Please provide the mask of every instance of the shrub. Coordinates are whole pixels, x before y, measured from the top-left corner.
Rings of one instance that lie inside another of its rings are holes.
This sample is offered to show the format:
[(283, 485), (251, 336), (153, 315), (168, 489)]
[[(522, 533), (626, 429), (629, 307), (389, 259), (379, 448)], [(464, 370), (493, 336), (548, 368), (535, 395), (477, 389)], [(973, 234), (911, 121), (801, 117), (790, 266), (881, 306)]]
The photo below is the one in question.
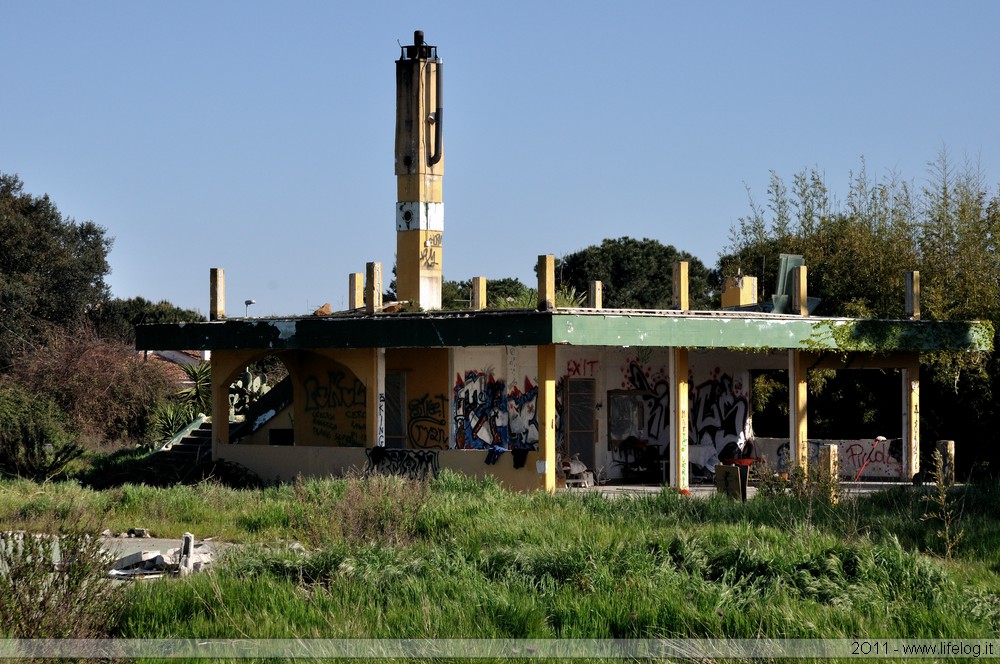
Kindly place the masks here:
[(122, 614), (126, 600), (123, 587), (108, 582), (105, 578), (111, 559), (103, 550), (99, 537), (91, 535), (79, 525), (78, 515), (70, 515), (60, 523), (51, 525), (55, 535), (36, 535), (10, 532), (0, 533), (0, 634), (10, 638), (32, 639), (47, 638), (96, 638), (108, 635)]
[(62, 414), (52, 401), (30, 394), (20, 386), (9, 384), (0, 384), (0, 473), (43, 481), (47, 480), (61, 473), (70, 462), (81, 455), (82, 451), (64, 425)]
[(141, 441), (146, 437), (153, 408), (177, 388), (159, 366), (145, 363), (133, 350), (121, 343), (104, 341), (95, 336), (92, 331), (84, 329), (73, 333), (64, 332), (54, 333), (45, 345), (27, 352), (15, 361), (14, 375), (19, 383), (35, 394), (50, 396), (67, 416), (74, 429), (86, 440), (99, 444), (126, 439)]

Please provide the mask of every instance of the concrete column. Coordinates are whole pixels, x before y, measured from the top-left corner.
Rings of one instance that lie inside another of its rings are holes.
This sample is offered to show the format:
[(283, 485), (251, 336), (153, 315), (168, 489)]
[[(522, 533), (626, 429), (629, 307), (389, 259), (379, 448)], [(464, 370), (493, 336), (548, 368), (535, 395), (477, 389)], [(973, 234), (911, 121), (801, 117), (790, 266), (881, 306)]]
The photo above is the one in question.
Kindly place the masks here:
[(359, 309), (364, 307), (364, 275), (361, 273), (351, 273), (349, 276), (349, 299), (348, 308), (351, 310)]
[(382, 299), (382, 267), (380, 262), (369, 262), (366, 266), (366, 291), (365, 296), (367, 313), (371, 314), (382, 310), (383, 306)]
[(688, 452), (689, 436), (689, 414), (688, 353), (687, 348), (674, 348), (671, 355), (672, 419), (673, 424), (670, 439), (670, 475), (669, 480), (670, 486), (680, 491), (689, 490), (689, 456)]
[(790, 349), (788, 353), (789, 405), (789, 448), (792, 465), (807, 470), (808, 466), (807, 386), (807, 368), (801, 351)]
[(385, 383), (385, 348), (372, 348), (371, 352), (370, 375), (367, 381), (367, 389), (366, 396), (368, 404), (375, 404), (367, 409), (367, 424), (369, 435), (368, 446), (374, 446), (385, 447), (385, 408), (386, 404)]
[(444, 218), (443, 197), (444, 148), (443, 137), (443, 64), (437, 53), (437, 47), (426, 43), (422, 32), (416, 31), (413, 45), (403, 47), (400, 59), (396, 63), (396, 106), (395, 173), (397, 177), (396, 228), (397, 232), (396, 279), (398, 299), (427, 310), (441, 309), (442, 300), (442, 275)]
[(556, 364), (556, 347), (552, 345), (542, 345), (537, 347), (538, 390), (536, 419), (538, 423), (539, 440), (538, 447), (544, 458), (544, 487), (547, 492), (554, 492), (556, 487)]
[(223, 268), (210, 268), (210, 312), (209, 317), (210, 321), (222, 320), (226, 318), (225, 309), (225, 280)]
[(487, 281), (486, 277), (480, 276), (472, 279), (471, 309), (476, 310), (484, 310), (487, 306)]
[(826, 483), (830, 489), (830, 494), (828, 497), (831, 503), (836, 503), (838, 499), (836, 488), (836, 484), (839, 479), (839, 449), (837, 444), (826, 444), (820, 447), (819, 454), (819, 468), (820, 480)]
[(212, 405), (211, 411), (212, 421), (212, 460), (218, 459), (224, 446), (229, 443), (229, 385), (227, 381), (228, 376), (223, 374), (219, 365), (218, 350), (211, 361)]
[(603, 283), (599, 280), (594, 280), (589, 283), (588, 296), (588, 308), (600, 309), (603, 308)]
[(918, 358), (914, 357), (901, 371), (903, 414), (902, 430), (903, 450), (903, 466), (902, 473), (904, 479), (910, 479), (920, 470), (920, 374)]
[(554, 255), (540, 255), (538, 258), (538, 301), (537, 308), (541, 311), (549, 311), (555, 309), (555, 286)]
[(803, 265), (792, 269), (792, 284), (791, 313), (795, 315), (804, 316), (808, 316), (808, 311), (807, 304), (808, 300), (807, 293), (807, 266)]
[(942, 458), (942, 475), (941, 480), (948, 486), (954, 485), (955, 481), (955, 442), (952, 440), (940, 440), (936, 442), (936, 449), (940, 454)]
[(686, 260), (673, 263), (673, 305), (677, 310), (686, 311), (690, 309), (689, 302), (689, 264)]
[(913, 320), (920, 320), (920, 294), (919, 271), (911, 271), (906, 274), (906, 318)]

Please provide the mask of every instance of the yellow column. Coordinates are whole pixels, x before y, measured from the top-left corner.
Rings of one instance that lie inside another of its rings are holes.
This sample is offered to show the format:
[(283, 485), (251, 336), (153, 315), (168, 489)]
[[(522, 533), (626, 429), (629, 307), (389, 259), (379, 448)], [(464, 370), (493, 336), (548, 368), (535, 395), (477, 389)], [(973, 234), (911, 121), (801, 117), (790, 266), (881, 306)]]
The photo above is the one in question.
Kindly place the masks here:
[(537, 417), (539, 433), (539, 451), (543, 452), (545, 465), (544, 489), (548, 492), (554, 492), (556, 487), (556, 348), (553, 344), (538, 346), (537, 353), (538, 377), (539, 382), (538, 389)]
[(603, 308), (603, 283), (599, 280), (594, 280), (589, 283), (588, 298), (588, 308), (600, 309)]
[(673, 304), (676, 309), (683, 311), (689, 310), (689, 263), (686, 261), (681, 261), (673, 264)]
[(802, 265), (793, 270), (793, 287), (791, 307), (791, 313), (795, 315), (804, 316), (808, 316), (808, 309), (807, 305), (808, 301), (807, 290), (807, 266)]
[(348, 308), (351, 310), (359, 309), (364, 307), (364, 275), (361, 273), (351, 273), (349, 276), (349, 301)]
[(538, 310), (543, 311), (551, 310), (555, 308), (555, 286), (554, 255), (540, 255), (538, 258), (537, 270), (538, 286), (538, 302), (537, 306)]
[(486, 308), (487, 304), (487, 281), (485, 277), (481, 276), (472, 278), (471, 310), (482, 310)]
[(224, 445), (229, 444), (229, 386), (227, 382), (228, 372), (224, 372), (224, 367), (221, 363), (223, 358), (219, 357), (220, 353), (216, 351), (212, 356), (211, 363), (212, 403), (212, 460), (218, 459)]
[(801, 351), (790, 349), (789, 354), (789, 449), (793, 465), (797, 465), (805, 471), (808, 467), (807, 384), (807, 368)]
[(210, 312), (209, 319), (212, 321), (225, 319), (225, 278), (223, 268), (210, 268)]
[(383, 304), (382, 299), (382, 270), (381, 263), (377, 262), (371, 262), (366, 264), (366, 287), (365, 285), (366, 312), (370, 314), (380, 312)]
[(688, 352), (686, 348), (675, 348), (673, 352), (673, 378), (674, 388), (673, 421), (674, 425), (671, 437), (670, 458), (671, 471), (670, 476), (670, 485), (680, 491), (685, 491), (689, 489), (689, 458), (688, 454), (689, 434), (689, 415)]
[(367, 430), (369, 439), (365, 445), (369, 447), (385, 445), (385, 348), (372, 348), (369, 366), (369, 375), (366, 381), (367, 412), (366, 416)]

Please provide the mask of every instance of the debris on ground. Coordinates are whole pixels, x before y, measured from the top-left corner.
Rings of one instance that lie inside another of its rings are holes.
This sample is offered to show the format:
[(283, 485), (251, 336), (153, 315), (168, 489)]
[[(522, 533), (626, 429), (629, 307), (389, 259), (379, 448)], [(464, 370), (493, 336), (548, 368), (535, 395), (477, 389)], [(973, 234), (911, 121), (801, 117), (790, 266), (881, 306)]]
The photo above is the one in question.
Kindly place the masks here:
[(196, 572), (205, 571), (212, 563), (212, 553), (204, 543), (195, 545), (192, 533), (184, 533), (180, 547), (167, 549), (165, 553), (159, 550), (139, 551), (124, 556), (115, 561), (108, 576), (115, 579), (156, 578), (168, 575), (177, 575), (184, 577)]

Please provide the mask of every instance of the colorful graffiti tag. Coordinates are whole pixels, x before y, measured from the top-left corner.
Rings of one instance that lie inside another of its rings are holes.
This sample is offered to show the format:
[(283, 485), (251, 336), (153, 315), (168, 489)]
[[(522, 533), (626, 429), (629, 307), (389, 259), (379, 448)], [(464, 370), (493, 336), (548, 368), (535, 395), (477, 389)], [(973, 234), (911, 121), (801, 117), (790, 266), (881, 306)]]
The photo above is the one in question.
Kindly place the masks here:
[(536, 417), (538, 387), (525, 377), (523, 390), (514, 385), (508, 390), (504, 380), (495, 376), (491, 370), (478, 371), (471, 370), (457, 376), (454, 391), (454, 413), (456, 444), (458, 448), (479, 449), (495, 446), (510, 448), (534, 448), (538, 441), (538, 423)]

